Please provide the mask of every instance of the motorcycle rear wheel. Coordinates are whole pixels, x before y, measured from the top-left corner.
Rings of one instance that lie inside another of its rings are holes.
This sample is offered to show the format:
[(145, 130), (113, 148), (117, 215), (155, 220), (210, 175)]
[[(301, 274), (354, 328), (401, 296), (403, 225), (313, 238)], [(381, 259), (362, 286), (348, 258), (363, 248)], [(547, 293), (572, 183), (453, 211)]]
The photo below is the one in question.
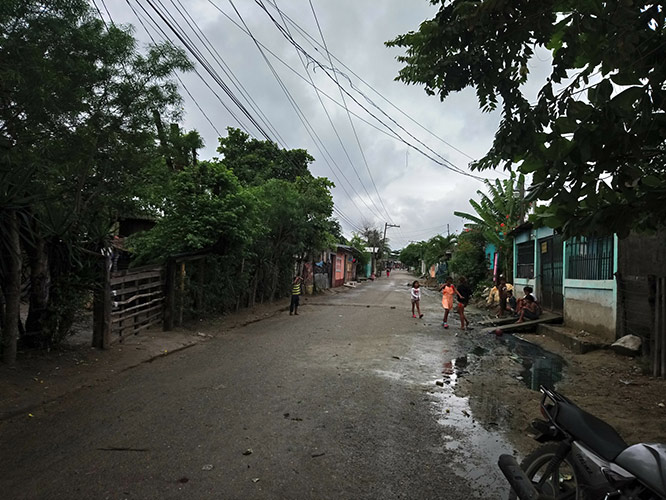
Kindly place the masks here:
[[(545, 495), (558, 499), (583, 500), (583, 496), (578, 486), (578, 482), (575, 471), (572, 465), (570, 454), (557, 466), (552, 474), (547, 478), (542, 478), (551, 459), (555, 456), (560, 445), (557, 443), (548, 443), (538, 448), (524, 458), (520, 465), (522, 469), (533, 483), (539, 492)], [(512, 490), (508, 500), (516, 500), (518, 495)], [(541, 485), (536, 484), (543, 480)]]

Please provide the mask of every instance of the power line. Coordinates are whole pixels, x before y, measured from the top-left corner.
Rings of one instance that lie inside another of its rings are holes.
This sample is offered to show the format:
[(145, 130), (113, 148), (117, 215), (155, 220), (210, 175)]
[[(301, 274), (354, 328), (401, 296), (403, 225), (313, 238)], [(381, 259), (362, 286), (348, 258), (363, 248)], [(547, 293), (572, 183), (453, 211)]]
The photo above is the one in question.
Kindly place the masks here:
[[(178, 39), (195, 58), (200, 63), (213, 79), (223, 90), (232, 101), (248, 119), (259, 133), (267, 140), (273, 142), (269, 134), (266, 132), (252, 115), (238, 99), (233, 92), (214, 69), (213, 69), (205, 58), (188, 39), (186, 35), (180, 32), (173, 23), (169, 21), (165, 15), (155, 4), (152, 0), (145, 0), (149, 5), (157, 14)], [(232, 112), (227, 108), (230, 113)]]
[(338, 83), (328, 70), (330, 69), (315, 59), (301, 46), (294, 40), (270, 13), (260, 0), (254, 0), (267, 14), (274, 24), (287, 40), (299, 50), (310, 60), (315, 64), (322, 69), (325, 74), (357, 105), (385, 127), (396, 135), (400, 141), (407, 145), (438, 164), (452, 171), (477, 180), (482, 181), (487, 179), (467, 172), (458, 167), (449, 160), (443, 157), (408, 131), (382, 110), (380, 110), (385, 116), (409, 136), (442, 160), (439, 160), (403, 138), (382, 120), (373, 113)]
[[(369, 83), (355, 72), (341, 60), (333, 54), (328, 52), (337, 62), (382, 99), (412, 122), (429, 134), (438, 140), (472, 161), (476, 159), (447, 141), (435, 134), (429, 129), (420, 123), (392, 102), (378, 91)], [(281, 13), (281, 17), (285, 18), (298, 31), (306, 38), (310, 40), (310, 44), (317, 50), (317, 46), (324, 49), (324, 46), (286, 14), (278, 8), (276, 0), (266, 0), (271, 6)], [(338, 70), (335, 70), (347, 79), (352, 87), (358, 92), (372, 105), (378, 108), (376, 104), (359, 90), (354, 87), (349, 77)]]
[[(265, 62), (268, 66), (277, 82), (287, 98), (288, 101), (294, 110), (315, 145), (319, 150), (331, 170), (350, 200), (356, 207), (361, 212), (356, 204), (335, 174), (331, 166), (319, 145), (319, 143), (323, 144), (313, 127), (307, 118), (271, 63), (266, 56), (259, 43), (252, 33), (249, 27), (245, 22), (242, 16), (234, 4), (232, 0), (229, 0), (229, 2), (257, 47)], [(341, 174), (345, 179), (353, 190), (355, 191), (353, 186), (348, 180), (342, 171), (338, 168)], [(364, 199), (359, 199), (365, 203)], [(333, 158), (329, 153), (332, 160)]]
[[(174, 71), (174, 76), (176, 77), (180, 84), (202, 114), (217, 135), (217, 137), (221, 137), (222, 135), (215, 125), (200, 105), (178, 74)], [(150, 32), (143, 20), (130, 2), (129, 0), (126, 0), (126, 2), (145, 31), (155, 46), (159, 47), (155, 39)], [(171, 43), (167, 40), (163, 39), (164, 42)], [(197, 71), (198, 76), (202, 77)]]
[[(388, 212), (380, 195), (373, 177), (363, 149), (344, 97), (344, 94), (340, 91), (341, 98), (344, 105), (351, 128), (354, 135), (362, 158), (367, 170), (370, 179), (380, 203), (381, 204), (388, 219), (392, 221), (392, 220)], [(331, 66), (333, 66), (332, 60), (330, 56), (322, 30), (313, 5), (311, 0), (309, 2), (318, 30), (326, 51), (328, 55)], [(336, 83), (340, 89), (341, 87), (336, 76)], [(260, 3), (264, 4), (259, 0)]]
[[(237, 117), (235, 113), (231, 110), (218, 93), (217, 93), (196, 68), (192, 69), (204, 84), (218, 100), (228, 113), (231, 115), (242, 130), (249, 134), (249, 129), (245, 123)], [(164, 40), (173, 45), (173, 43), (165, 31), (153, 18), (139, 0), (136, 0), (139, 7), (144, 13), (149, 23), (153, 25), (157, 33), (161, 33)], [(126, 1), (141, 23), (141, 19), (132, 5), (131, 5), (129, 0)], [(144, 23), (141, 24), (145, 27), (145, 26)]]
[(252, 97), (242, 83), (236, 76), (233, 71), (196, 22), (185, 8), (180, 0), (177, 0), (178, 6), (171, 0), (172, 5), (185, 21), (188, 26), (195, 34), (215, 61), (232, 83), (236, 89), (244, 98), (254, 112), (258, 114), (262, 122), (281, 142), (286, 149), (289, 149), (286, 142), (280, 135), (278, 131), (263, 112), (260, 107)]
[[(321, 89), (317, 87), (292, 67), (267, 46), (258, 41), (262, 48), (303, 81), (317, 89), (319, 93), (343, 109), (343, 105), (334, 98)], [(400, 140), (400, 139), (395, 133), (383, 129), (374, 124), (352, 111), (350, 111), (352, 115), (362, 122), (393, 139)], [(249, 36), (249, 33), (238, 23), (211, 0), (208, 0), (209, 3), (241, 31)]]

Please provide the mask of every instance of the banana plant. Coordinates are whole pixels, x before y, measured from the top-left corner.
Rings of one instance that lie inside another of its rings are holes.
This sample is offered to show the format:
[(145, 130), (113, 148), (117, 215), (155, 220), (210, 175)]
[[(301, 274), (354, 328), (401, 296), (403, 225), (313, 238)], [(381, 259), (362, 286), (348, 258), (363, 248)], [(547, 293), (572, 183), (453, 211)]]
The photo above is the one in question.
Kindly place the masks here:
[(511, 231), (523, 222), (526, 212), (526, 204), (524, 197), (525, 180), (523, 173), (517, 176), (513, 171), (508, 179), (501, 180), (497, 179), (493, 182), (484, 180), (488, 193), (478, 190), (477, 193), (480, 197), (480, 202), (470, 199), (470, 203), (476, 214), (457, 211), (453, 214), (469, 221), (464, 227), (468, 230), (475, 230), (480, 232), (488, 243), (492, 243), (499, 251), (505, 274), (511, 272), (512, 242), (507, 236)]

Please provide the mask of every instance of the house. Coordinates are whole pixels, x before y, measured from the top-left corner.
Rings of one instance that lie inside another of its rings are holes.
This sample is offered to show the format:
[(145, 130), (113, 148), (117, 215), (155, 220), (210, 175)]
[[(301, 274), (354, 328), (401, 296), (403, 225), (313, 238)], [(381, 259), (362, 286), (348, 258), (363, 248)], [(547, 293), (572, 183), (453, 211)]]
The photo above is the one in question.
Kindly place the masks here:
[(543, 308), (563, 315), (565, 324), (569, 327), (594, 333), (611, 343), (617, 338), (618, 296), (618, 286), (615, 276), (618, 270), (618, 240), (617, 236), (593, 237), (578, 237), (565, 241), (549, 227), (534, 227), (529, 221), (517, 227), (509, 234), (513, 236), (514, 266), (514, 287), (518, 290), (517, 295), (524, 286), (531, 286)]
[(341, 286), (346, 282), (356, 280), (357, 274), (357, 260), (356, 256), (360, 252), (353, 247), (345, 245), (337, 245), (336, 252), (335, 254), (331, 253), (332, 271), (332, 286), (335, 287)]

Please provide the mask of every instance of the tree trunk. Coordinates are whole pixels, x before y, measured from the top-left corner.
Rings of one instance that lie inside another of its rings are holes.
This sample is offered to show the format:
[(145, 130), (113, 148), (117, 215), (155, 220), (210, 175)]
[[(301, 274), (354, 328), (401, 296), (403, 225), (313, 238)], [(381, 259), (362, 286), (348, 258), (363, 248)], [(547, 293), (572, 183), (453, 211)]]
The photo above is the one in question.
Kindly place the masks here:
[(7, 240), (8, 250), (7, 256), (8, 258), (7, 273), (5, 277), (5, 284), (3, 288), (5, 295), (5, 310), (2, 341), (2, 345), (3, 349), (2, 356), (3, 361), (8, 364), (12, 364), (16, 361), (18, 333), (18, 321), (20, 317), (21, 260), (21, 251), (19, 233), (19, 222), (16, 211), (12, 210), (8, 214)]
[(153, 109), (152, 111), (155, 124), (157, 130), (157, 134), (165, 161), (169, 170), (174, 171), (174, 165), (173, 160), (169, 152), (169, 146), (166, 134), (163, 123), (161, 119), (161, 115), (157, 109)]
[(30, 294), (29, 311), (25, 326), (26, 336), (40, 336), (42, 333), (42, 325), (47, 313), (49, 295), (48, 284), (49, 280), (48, 265), (48, 254), (45, 240), (39, 236), (35, 236), (34, 246), (25, 249), (29, 260), (31, 281), (30, 286)]
[[(236, 310), (237, 313), (239, 311), (242, 297), (246, 288), (245, 286), (241, 286), (237, 293), (237, 298), (235, 311)], [(240, 270), (238, 279), (238, 283), (242, 283), (241, 282), (243, 275), (245, 262), (245, 258), (243, 258), (241, 262)]]

